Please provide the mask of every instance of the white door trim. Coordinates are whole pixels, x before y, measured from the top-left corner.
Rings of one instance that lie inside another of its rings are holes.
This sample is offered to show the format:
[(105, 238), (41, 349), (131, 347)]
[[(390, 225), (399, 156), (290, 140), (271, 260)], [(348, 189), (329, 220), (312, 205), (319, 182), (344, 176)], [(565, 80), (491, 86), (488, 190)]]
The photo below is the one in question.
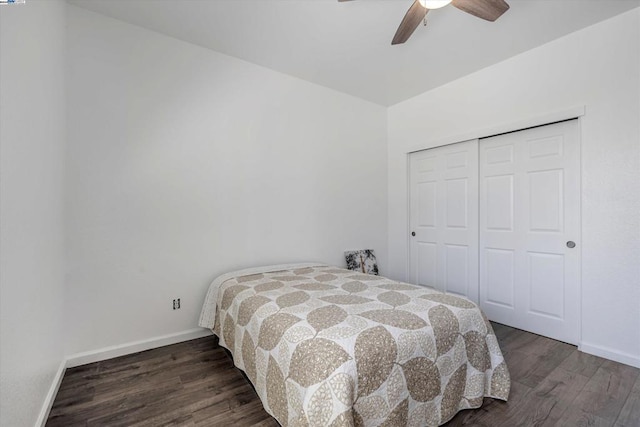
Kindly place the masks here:
[(452, 135), (436, 139), (431, 141), (427, 139), (409, 147), (407, 151), (407, 166), (409, 163), (409, 155), (414, 152), (420, 151), (475, 139), (479, 139), (493, 136), (504, 133), (522, 130), (533, 127), (541, 126), (572, 119), (578, 119), (586, 114), (586, 105), (572, 107), (565, 109), (539, 115), (527, 117), (519, 120), (503, 123), (496, 124), (488, 127), (475, 129), (464, 133)]

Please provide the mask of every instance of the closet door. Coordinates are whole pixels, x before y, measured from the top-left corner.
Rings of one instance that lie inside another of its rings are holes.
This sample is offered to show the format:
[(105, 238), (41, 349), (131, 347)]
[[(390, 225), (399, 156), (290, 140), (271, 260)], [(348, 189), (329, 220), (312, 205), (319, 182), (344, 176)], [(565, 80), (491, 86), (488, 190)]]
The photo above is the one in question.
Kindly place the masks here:
[(478, 300), (478, 140), (465, 142), (413, 153), (409, 157), (410, 183), (410, 229), (409, 244), (410, 248), (409, 273), (411, 282), (437, 289), (444, 292), (465, 296), (474, 301)]
[(482, 308), (491, 320), (574, 344), (579, 342), (580, 171), (579, 162), (579, 146), (577, 120), (564, 122), (484, 139), (479, 143), (480, 179), (480, 300)]

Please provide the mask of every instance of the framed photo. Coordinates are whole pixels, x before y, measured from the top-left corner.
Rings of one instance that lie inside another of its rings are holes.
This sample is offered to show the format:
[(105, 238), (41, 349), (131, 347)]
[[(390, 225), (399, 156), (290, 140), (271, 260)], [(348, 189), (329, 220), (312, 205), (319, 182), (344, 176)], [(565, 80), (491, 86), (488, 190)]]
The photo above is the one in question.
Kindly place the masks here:
[(366, 274), (379, 275), (376, 257), (374, 251), (370, 249), (362, 249), (364, 250), (345, 251), (345, 257), (348, 269), (361, 272)]

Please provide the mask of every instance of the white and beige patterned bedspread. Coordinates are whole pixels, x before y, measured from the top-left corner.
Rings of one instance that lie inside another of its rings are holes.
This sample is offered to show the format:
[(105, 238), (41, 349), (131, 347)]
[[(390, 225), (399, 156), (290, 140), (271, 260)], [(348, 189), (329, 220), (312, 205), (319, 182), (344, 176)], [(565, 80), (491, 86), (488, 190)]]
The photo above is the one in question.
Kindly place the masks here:
[(298, 265), (284, 269), (280, 266), (222, 276), (211, 285), (199, 324), (214, 330), (222, 345), (231, 351), (236, 366), (245, 371), (261, 399), (266, 410), (285, 426), (435, 426), (445, 423), (461, 409), (480, 407), (485, 396), (506, 400), (510, 389), (509, 373), (491, 326), (479, 308), (469, 300), (433, 291), (422, 287), (333, 267)]

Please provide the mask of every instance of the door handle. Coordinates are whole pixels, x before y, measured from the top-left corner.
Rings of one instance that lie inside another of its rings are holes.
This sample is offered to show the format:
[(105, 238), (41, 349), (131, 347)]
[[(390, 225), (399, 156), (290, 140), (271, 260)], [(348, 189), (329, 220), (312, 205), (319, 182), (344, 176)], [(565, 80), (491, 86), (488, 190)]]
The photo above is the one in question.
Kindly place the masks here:
[(415, 236), (416, 234), (414, 230), (412, 233), (411, 231), (411, 236)]
[(567, 241), (566, 244), (567, 247), (571, 249), (575, 248), (576, 244), (574, 241)]

